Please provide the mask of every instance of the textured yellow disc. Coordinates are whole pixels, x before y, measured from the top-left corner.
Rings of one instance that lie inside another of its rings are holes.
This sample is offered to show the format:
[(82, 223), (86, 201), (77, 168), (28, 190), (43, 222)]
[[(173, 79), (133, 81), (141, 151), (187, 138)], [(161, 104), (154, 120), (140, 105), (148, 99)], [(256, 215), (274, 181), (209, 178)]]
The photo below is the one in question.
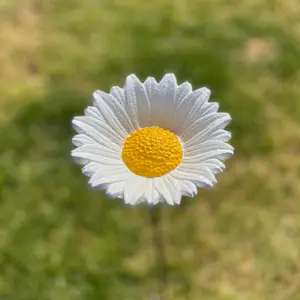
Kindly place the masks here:
[(183, 155), (183, 150), (180, 142), (178, 138), (175, 134), (168, 130), (163, 129), (159, 127), (154, 126), (137, 130), (125, 139), (122, 155), (123, 160), (129, 169), (134, 173), (141, 176), (149, 178), (155, 177), (159, 177), (168, 173), (177, 167), (181, 163)]

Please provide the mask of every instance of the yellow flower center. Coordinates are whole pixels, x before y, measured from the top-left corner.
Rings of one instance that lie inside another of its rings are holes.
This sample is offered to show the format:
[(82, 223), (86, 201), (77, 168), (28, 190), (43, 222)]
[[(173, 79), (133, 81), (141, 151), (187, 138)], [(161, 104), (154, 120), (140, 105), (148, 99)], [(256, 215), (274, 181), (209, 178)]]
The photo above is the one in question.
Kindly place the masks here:
[(149, 178), (162, 176), (168, 173), (177, 167), (181, 163), (183, 155), (183, 150), (180, 142), (178, 138), (175, 134), (168, 130), (163, 129), (159, 127), (154, 126), (152, 127), (143, 128), (134, 132), (126, 138), (123, 146), (122, 155), (123, 160), (128, 168), (134, 173), (141, 176)]

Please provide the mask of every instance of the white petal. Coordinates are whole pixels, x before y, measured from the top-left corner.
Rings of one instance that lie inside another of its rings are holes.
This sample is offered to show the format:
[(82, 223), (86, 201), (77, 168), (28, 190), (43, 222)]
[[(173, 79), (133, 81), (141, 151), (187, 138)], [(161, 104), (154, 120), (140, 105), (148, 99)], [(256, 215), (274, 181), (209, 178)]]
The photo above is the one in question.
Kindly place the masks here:
[(181, 130), (181, 136), (184, 136), (192, 132), (198, 132), (214, 120), (218, 118), (222, 117), (222, 113), (217, 113), (219, 107), (219, 103), (209, 103), (205, 102), (202, 106), (202, 107), (198, 109), (196, 108), (192, 108), (191, 111), (191, 116), (186, 118), (186, 120), (183, 124)]
[(93, 117), (94, 118), (99, 119), (103, 122), (105, 122), (105, 120), (102, 114), (99, 109), (95, 106), (88, 106), (84, 111), (85, 116), (89, 117)]
[(186, 82), (185, 82), (178, 86), (175, 92), (175, 105), (172, 111), (172, 116), (176, 110), (182, 102), (192, 91), (192, 87), (190, 83)]
[(176, 188), (172, 185), (173, 181), (168, 180), (168, 177), (166, 176), (161, 176), (163, 177), (159, 177), (153, 178), (153, 183), (154, 187), (162, 197), (162, 200), (166, 201), (169, 205), (174, 205), (178, 197)]
[(179, 167), (177, 168), (169, 173), (169, 174), (177, 179), (182, 180), (188, 180), (193, 182), (199, 187), (211, 187), (215, 184), (209, 180), (206, 176), (207, 175), (200, 172), (196, 172), (190, 173), (189, 171), (181, 170), (180, 171)]
[(114, 171), (105, 172), (100, 170), (95, 173), (91, 178), (89, 181), (90, 186), (93, 188), (104, 189), (110, 184), (115, 182), (126, 181), (130, 176), (131, 175), (129, 171), (128, 171), (124, 168), (118, 168), (116, 167)]
[(79, 134), (75, 135), (72, 139), (72, 143), (76, 146), (79, 147), (83, 145), (90, 144), (94, 144), (95, 142), (95, 140), (85, 134)]
[(159, 203), (159, 198), (160, 196), (158, 192), (153, 185), (153, 179), (151, 178), (147, 178), (146, 182), (146, 186), (144, 196), (149, 205), (154, 205), (158, 203)]
[(184, 149), (184, 161), (186, 162), (197, 161), (199, 162), (204, 161), (211, 158), (221, 159), (222, 160), (228, 158), (232, 156), (234, 152), (234, 148), (230, 145), (221, 141), (209, 140), (202, 143), (197, 146), (190, 147)]
[(134, 74), (133, 74), (129, 76), (128, 77), (126, 83), (125, 89), (126, 91), (126, 97), (130, 97), (132, 100), (134, 104), (135, 102), (137, 106), (137, 110), (138, 122), (139, 127), (147, 127), (151, 126), (151, 111), (150, 102), (146, 93), (144, 86)]
[(77, 132), (81, 134), (85, 134), (93, 139), (97, 142), (101, 144), (110, 148), (119, 147), (123, 147), (124, 140), (119, 136), (114, 133), (110, 127), (108, 127), (105, 123), (95, 119), (95, 118), (85, 116), (81, 117), (76, 117), (72, 120), (72, 124), (74, 128)]
[(129, 117), (132, 123), (135, 130), (139, 129), (140, 127), (138, 113), (138, 101), (135, 93), (135, 89), (133, 81), (134, 81), (135, 75), (129, 75), (131, 76), (127, 76), (126, 81), (124, 88), (125, 96), (125, 107), (127, 114)]
[(176, 81), (176, 77), (172, 74), (166, 74), (161, 81), (157, 83), (154, 78), (150, 77), (147, 78), (144, 84), (147, 94), (151, 104), (151, 113), (152, 125), (159, 126), (166, 129), (172, 129), (174, 126), (174, 119), (172, 116), (172, 112), (174, 108), (175, 104), (175, 93), (177, 85)]
[(219, 129), (214, 132), (213, 133), (210, 137), (210, 140), (219, 140), (224, 142), (228, 142), (231, 138), (231, 133), (227, 131), (222, 129)]
[(178, 184), (178, 180), (169, 174), (168, 174), (164, 176), (165, 178), (165, 180), (169, 182), (169, 186), (172, 187), (173, 191), (173, 202), (178, 205), (180, 204), (182, 195), (181, 190), (181, 186), (179, 182)]
[(118, 134), (124, 138), (126, 138), (131, 131), (132, 127), (132, 123), (130, 119), (125, 110), (124, 105), (120, 104), (112, 95), (105, 93), (101, 91), (95, 91), (93, 95), (94, 99), (94, 103), (101, 113), (105, 121), (110, 128)]
[(216, 184), (217, 181), (214, 175), (209, 168), (201, 164), (192, 164), (184, 162), (178, 167), (178, 170), (186, 173), (193, 174), (206, 177), (213, 185)]
[(74, 161), (80, 164), (84, 165), (90, 162), (94, 162), (104, 164), (120, 165), (120, 161), (119, 159), (109, 158), (104, 156), (100, 156), (97, 154), (88, 153), (84, 152), (74, 152), (73, 153), (74, 149), (71, 154)]
[(95, 144), (87, 144), (85, 145), (72, 150), (71, 154), (74, 160), (81, 164), (85, 164), (86, 162), (95, 161), (93, 162), (113, 163), (114, 165), (121, 161), (121, 154), (118, 154), (117, 152), (102, 146), (102, 145), (94, 143)]
[(124, 196), (124, 190), (126, 182), (127, 181), (119, 181), (121, 182), (116, 182), (109, 184), (106, 190), (106, 193), (108, 197), (115, 198), (123, 198)]
[(181, 135), (184, 131), (194, 119), (198, 117), (198, 114), (201, 109), (201, 108), (208, 100), (210, 95), (210, 91), (206, 88), (201, 88), (196, 90), (191, 93), (181, 101), (181, 102), (174, 113), (174, 117), (177, 121), (177, 125), (174, 129), (174, 132), (179, 135)]
[(216, 116), (220, 116), (211, 123), (209, 123), (210, 119), (206, 117), (202, 120), (199, 122), (202, 122), (203, 129), (199, 131), (192, 136), (189, 135), (184, 138), (185, 146), (186, 148), (190, 147), (194, 145), (197, 145), (202, 142), (209, 139), (214, 133), (216, 131), (220, 129), (223, 129), (230, 123), (231, 119), (230, 115), (226, 113), (222, 113), (221, 115), (220, 113)]
[(127, 179), (124, 190), (124, 199), (125, 203), (132, 205), (135, 205), (142, 202), (144, 191), (145, 193), (147, 178), (136, 175), (132, 173), (130, 177), (130, 178)]
[(203, 154), (211, 151), (218, 150), (229, 150), (233, 152), (234, 148), (229, 144), (220, 140), (212, 140), (210, 139), (196, 145), (194, 145), (189, 147), (185, 145), (184, 150), (184, 158), (190, 158), (196, 155)]
[[(123, 164), (120, 163), (119, 165), (110, 165), (98, 164), (97, 170), (94, 172), (90, 179), (89, 183), (98, 182), (98, 180), (109, 175), (115, 175), (128, 173), (126, 169)], [(86, 173), (87, 168), (83, 168)]]
[(121, 160), (121, 152), (114, 149), (110, 149), (101, 145), (101, 144), (94, 143), (92, 144), (86, 144), (77, 148), (72, 151), (72, 155), (79, 156), (80, 153), (84, 153), (101, 156), (118, 160)]
[[(217, 113), (217, 112), (219, 108), (219, 103), (216, 102), (205, 102), (203, 106), (202, 107), (201, 114), (204, 115), (210, 114), (213, 113)], [(193, 121), (196, 121), (192, 119), (191, 120), (192, 122), (190, 123), (193, 123)], [(208, 99), (206, 100), (208, 101)]]
[(228, 113), (213, 113), (205, 115), (204, 115), (186, 129), (180, 137), (184, 142), (188, 141), (193, 138), (215, 121), (227, 117)]
[(233, 151), (231, 150), (214, 150), (201, 154), (197, 155), (194, 157), (186, 158), (187, 163), (188, 162), (195, 161), (199, 162), (203, 162), (209, 159), (214, 158), (221, 160), (224, 160), (231, 157), (233, 155)]
[[(215, 174), (222, 172), (225, 168), (225, 166), (220, 160), (216, 159), (209, 159), (205, 161), (200, 163), (201, 165), (211, 170), (212, 173)], [(197, 163), (196, 159), (194, 163), (193, 161), (193, 164), (197, 165)]]
[(189, 196), (187, 197), (192, 197), (196, 196), (198, 191), (197, 188), (196, 184), (191, 181), (187, 180), (178, 180), (178, 183), (180, 186), (181, 191), (182, 195)]
[(125, 106), (125, 93), (123, 88), (117, 86), (113, 86), (110, 91), (110, 94), (123, 106)]
[[(173, 176), (171, 171), (171, 173), (168, 174), (169, 178), (173, 181), (173, 185), (180, 191), (180, 195), (181, 195), (185, 196), (192, 197), (196, 196), (198, 191), (197, 189), (197, 185), (193, 182), (189, 180), (178, 179)], [(181, 200), (181, 196), (180, 197), (179, 203)]]
[(97, 173), (95, 172), (103, 167), (104, 166), (100, 163), (94, 162), (90, 162), (86, 164), (82, 169), (82, 173), (86, 176), (90, 177), (95, 173)]
[(94, 123), (87, 117), (78, 117), (73, 119), (73, 126), (75, 126), (78, 132), (84, 132), (77, 135), (73, 138), (73, 143), (79, 147), (70, 152), (74, 160), (80, 164), (85, 164), (92, 161), (107, 164), (119, 164), (121, 160), (121, 147), (113, 142), (105, 135), (110, 135), (108, 134), (104, 135), (97, 131)]

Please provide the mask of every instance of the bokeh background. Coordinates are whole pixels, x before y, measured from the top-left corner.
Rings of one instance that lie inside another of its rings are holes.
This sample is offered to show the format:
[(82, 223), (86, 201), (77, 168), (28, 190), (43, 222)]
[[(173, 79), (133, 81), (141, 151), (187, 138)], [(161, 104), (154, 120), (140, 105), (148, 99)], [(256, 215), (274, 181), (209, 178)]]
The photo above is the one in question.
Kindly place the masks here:
[(91, 94), (96, 89), (108, 91), (111, 85), (123, 85), (126, 74), (135, 73), (143, 80), (150, 75), (160, 79), (165, 72), (174, 72), (180, 82), (189, 81), (196, 87), (207, 86), (212, 90), (212, 99), (220, 102), (221, 110), (229, 112), (234, 120), (230, 127), (237, 154), (227, 162), (227, 170), (219, 175), (217, 188), (207, 191), (201, 190), (196, 199), (184, 199), (180, 207), (162, 207), (160, 228), (166, 253), (164, 268), (168, 278), (163, 285), (167, 299), (181, 300), (300, 300), (300, 188), (299, 184), (300, 170), (300, 2), (296, 0), (60, 0), (0, 0), (0, 281), (0, 300), (133, 300), (148, 299), (157, 286), (157, 271), (149, 211), (146, 206), (126, 207), (120, 200), (107, 200), (103, 193), (87, 190), (87, 180), (70, 158), (72, 132), (71, 121), (73, 116), (82, 114), (83, 108), (91, 102)]

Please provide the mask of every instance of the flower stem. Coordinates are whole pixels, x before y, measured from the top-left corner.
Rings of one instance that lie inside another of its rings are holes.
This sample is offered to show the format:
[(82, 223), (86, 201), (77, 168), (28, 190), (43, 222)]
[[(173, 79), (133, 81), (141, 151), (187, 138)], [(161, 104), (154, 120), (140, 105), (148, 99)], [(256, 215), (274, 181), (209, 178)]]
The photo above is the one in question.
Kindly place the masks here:
[(157, 276), (158, 300), (165, 300), (165, 291), (167, 284), (167, 274), (165, 254), (164, 238), (163, 237), (161, 225), (161, 206), (157, 205), (150, 208), (150, 213), (151, 223), (153, 238), (153, 243), (155, 254), (156, 266)]

